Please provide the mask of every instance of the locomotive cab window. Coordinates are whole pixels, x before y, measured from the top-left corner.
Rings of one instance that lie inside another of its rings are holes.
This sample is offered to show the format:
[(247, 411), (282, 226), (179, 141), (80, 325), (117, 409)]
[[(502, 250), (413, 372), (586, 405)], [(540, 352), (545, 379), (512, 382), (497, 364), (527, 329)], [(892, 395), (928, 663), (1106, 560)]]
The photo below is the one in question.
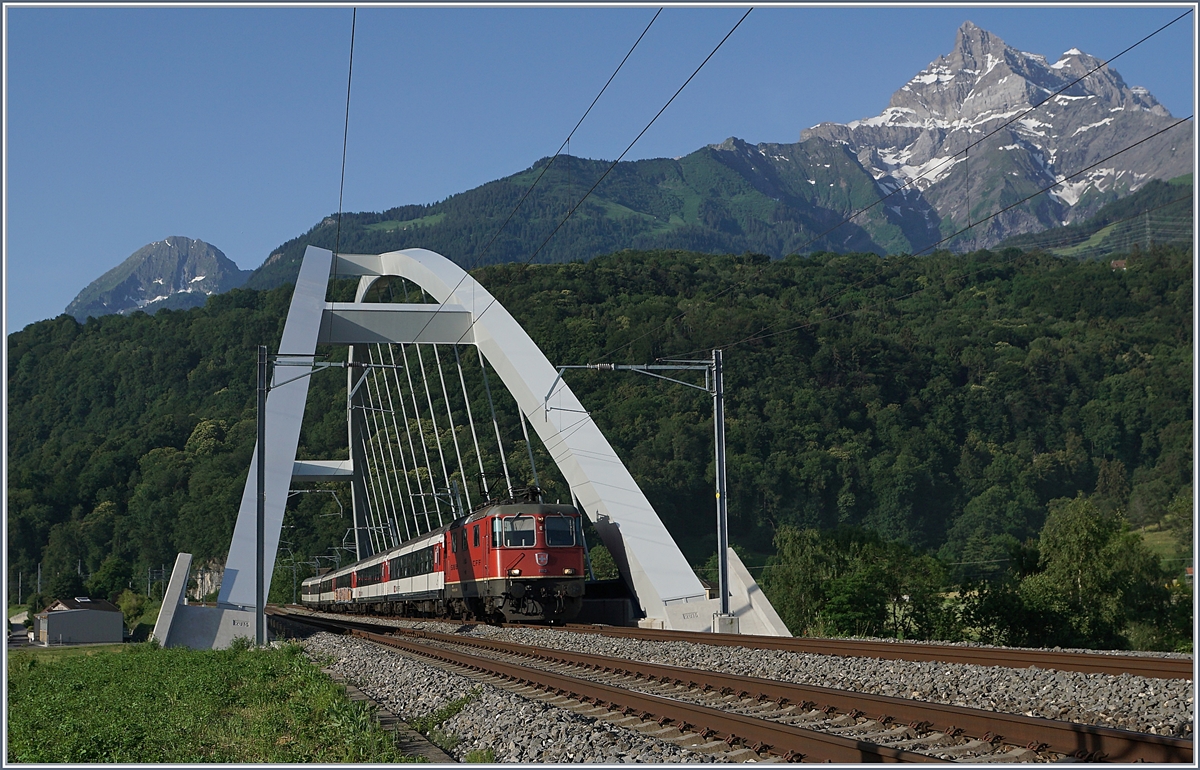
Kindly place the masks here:
[(574, 546), (576, 542), (576, 528), (574, 524), (574, 517), (559, 515), (547, 515), (544, 520), (545, 524), (546, 546)]
[(478, 524), (473, 526), (473, 546), (477, 548), (480, 546), (480, 529)]
[(519, 515), (503, 518), (503, 525), (504, 545), (508, 547), (532, 547), (535, 543), (535, 521), (532, 516)]

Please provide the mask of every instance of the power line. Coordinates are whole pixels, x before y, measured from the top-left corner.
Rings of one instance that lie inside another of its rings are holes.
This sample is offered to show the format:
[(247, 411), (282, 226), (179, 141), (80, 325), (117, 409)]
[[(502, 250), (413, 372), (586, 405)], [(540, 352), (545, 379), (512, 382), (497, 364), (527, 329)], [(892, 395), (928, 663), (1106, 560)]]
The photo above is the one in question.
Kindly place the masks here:
[[(356, 6), (352, 11), (352, 27), (350, 47), (345, 117), (341, 171), (339, 190), (339, 200), (337, 226), (335, 241), (335, 255), (340, 251), (340, 235), (342, 216), (344, 183), (348, 138), (348, 129), (353, 61), (356, 19)], [(334, 278), (336, 281), (336, 259), (334, 265)]]
[[(945, 158), (935, 166), (896, 188), (880, 199), (853, 213), (841, 222), (828, 229), (801, 246), (800, 250), (814, 243), (840, 227), (852, 221), (861, 214), (884, 202), (897, 193), (933, 173), (960, 154), (967, 158), (969, 150), (981, 144), (995, 134), (1027, 116), (1035, 110), (1046, 104), (1072, 87), (1125, 54), (1192, 13), (1192, 8), (1182, 14), (1109, 59), (1101, 62), (1075, 80), (1054, 92), (1041, 101), (1006, 121), (974, 142), (967, 145), (960, 153), (956, 153)], [(969, 220), (970, 214), (968, 206), (968, 230), (971, 226)]]
[[(964, 149), (963, 153), (1047, 103), (1065, 91), (1145, 42), (1190, 14), (1193, 9), (1187, 11), (1096, 66), (1074, 81), (1055, 92), (1042, 101), (1001, 125)], [(943, 159), (941, 164), (923, 173), (871, 204), (853, 213), (837, 224), (802, 245), (796, 253), (815, 243), (838, 228), (852, 221), (861, 214), (878, 205), (909, 185), (931, 173), (959, 153)], [(665, 328), (668, 324), (678, 320), (689, 314), (692, 310), (685, 310), (668, 319), (658, 326), (627, 342), (602, 354), (608, 357)], [(765, 266), (754, 274), (730, 286), (714, 295), (709, 302), (717, 299), (761, 276)], [(837, 296), (856, 287), (852, 285), (832, 296)], [(883, 273), (882, 269), (873, 276), (869, 276), (860, 284)]]
[(552, 166), (561, 154), (563, 149), (569, 145), (570, 140), (596, 104), (663, 10), (660, 7), (651, 20), (583, 114), (550, 160), (542, 169), (537, 177), (526, 191), (523, 196), (480, 253), (472, 262), (472, 267), (477, 266), (496, 239), (521, 207), (545, 174)]
[[(1047, 243), (1031, 243), (1028, 248), (1051, 249), (1076, 246), (1096, 235), (1105, 228), (1112, 228), (1116, 226), (1150, 214), (1175, 204), (1193, 199), (1193, 195), (1185, 195), (1159, 205), (1102, 225), (1100, 230), (1087, 233), (1063, 234), (1061, 238)], [(1154, 220), (1157, 228), (1177, 228), (1179, 232), (1191, 232), (1192, 217), (1166, 217)]]
[[(873, 305), (866, 305), (847, 312), (802, 324), (765, 335), (762, 333), (770, 329), (775, 325), (767, 326), (754, 334), (732, 343), (698, 349), (675, 355), (674, 357), (684, 357), (699, 350), (706, 350), (716, 347), (727, 349), (747, 342), (758, 341), (808, 327), (820, 322), (826, 322), (835, 320), (916, 296), (926, 291), (927, 286)], [(983, 224), (1007, 210), (1052, 189), (1074, 177), (1087, 172), (1096, 166), (1111, 159), (1192, 119), (1192, 116), (1188, 116), (1136, 142), (1121, 149), (1019, 201), (976, 222), (967, 228), (943, 240), (947, 240), (956, 236), (967, 229)], [(586, 414), (574, 423), (559, 430), (559, 435), (556, 440), (546, 445), (546, 450), (553, 455), (553, 451), (588, 422), (593, 420), (593, 415), (608, 408), (604, 406), (596, 409), (588, 410)], [(809, 311), (815, 310), (828, 299), (838, 296), (848, 289), (820, 300)], [(975, 274), (980, 270), (974, 270), (948, 280), (956, 281)], [(1155, 208), (1161, 208), (1189, 198), (1182, 197)], [(1142, 212), (1126, 219), (1133, 219), (1147, 212)], [(1016, 257), (993, 263), (1002, 264)], [(882, 271), (868, 277), (878, 277)], [(866, 279), (854, 285), (861, 285)], [(655, 329), (661, 329), (665, 323)]]
[[(1072, 174), (990, 215), (926, 248), (912, 257), (933, 249), (939, 245), (1015, 207), (1020, 205), (1037, 196), (1048, 191), (1070, 179), (1086, 172), (1103, 163), (1192, 119), (1192, 116), (1188, 116)], [(768, 334), (762, 334), (773, 327), (769, 326), (752, 335), (720, 347), (725, 349), (746, 343), (765, 339), (812, 326), (820, 321), (812, 321)], [(840, 314), (821, 319), (821, 321), (834, 320), (900, 300), (915, 296), (925, 291), (927, 286), (907, 294)], [(820, 302), (809, 310), (810, 312), (820, 306)]]
[[(612, 162), (600, 177), (582, 197), (578, 203), (571, 207), (567, 214), (541, 244), (520, 267), (522, 272), (544, 248), (558, 231), (640, 139), (732, 35), (754, 8), (750, 8), (735, 24), (710, 53), (633, 140), (616, 160)], [(478, 320), (495, 304), (496, 300), (494, 296), (492, 301), (473, 319), (470, 328), (459, 338), (460, 342), (473, 327)]]
[(1030, 200), (1035, 197), (1056, 187), (1066, 181), (1089, 171), (1101, 164), (1168, 131), (1176, 126), (1191, 120), (1193, 116), (1188, 116), (1177, 121), (1092, 164), (999, 210), (979, 221), (971, 224), (911, 255), (916, 256), (936, 248), (975, 227)]
[(475, 256), (468, 265), (464, 266), (464, 275), (449, 292), (446, 299), (442, 300), (416, 336), (418, 337), (432, 321), (434, 316), (439, 312), (465, 279), (468, 270), (478, 266), (492, 245), (525, 202), (546, 173), (562, 153), (563, 148), (569, 146), (570, 139), (578, 129), (637, 47), (664, 9), (660, 7), (583, 114), (558, 149), (531, 184), (516, 205), (493, 234), (480, 253)]

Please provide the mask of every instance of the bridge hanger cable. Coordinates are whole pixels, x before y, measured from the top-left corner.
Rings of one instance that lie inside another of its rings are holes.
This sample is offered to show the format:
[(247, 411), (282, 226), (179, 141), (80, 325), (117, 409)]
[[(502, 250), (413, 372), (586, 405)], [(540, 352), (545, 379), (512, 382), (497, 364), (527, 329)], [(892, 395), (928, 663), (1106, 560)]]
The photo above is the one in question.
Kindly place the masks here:
[[(421, 419), (420, 411), (416, 396), (416, 389), (412, 381), (411, 373), (405, 345), (401, 344), (400, 346), (404, 368), (414, 411), (414, 417), (417, 424), (417, 431), (421, 440), (426, 472), (430, 485), (430, 494), (433, 498), (435, 513), (438, 519), (438, 526), (442, 526), (444, 522), (442, 518), (441, 507), (439, 499), (435, 493), (435, 485), (432, 474), (432, 466), (430, 461), (425, 432)], [(426, 494), (422, 488), (422, 495)], [(418, 481), (420, 476), (418, 471)]]
[[(433, 345), (436, 366), (438, 371), (449, 428), (459, 469), (459, 473), (462, 480), (467, 503), (466, 510), (471, 510), (472, 506), (469, 487), (466, 483), (467, 477), (458, 440), (456, 426), (454, 425), (453, 414), (441, 360), (437, 345)], [(464, 512), (460, 509), (459, 514)]]
[[(389, 438), (388, 444), (389, 452), (392, 456), (393, 469), (395, 472), (395, 459), (392, 449), (393, 442), (399, 450), (401, 471), (404, 479), (408, 500), (407, 509), (403, 504), (403, 496), (400, 497), (402, 510), (401, 517), (404, 521), (405, 531), (405, 541), (412, 537), (409, 521), (411, 515), (414, 526), (416, 522), (416, 511), (413, 502), (411, 483), (409, 476), (398, 424), (396, 417), (395, 403), (392, 396), (392, 389), (388, 381), (386, 369), (384, 370), (383, 377), (384, 382), (383, 386), (387, 396), (388, 409), (391, 414), (392, 424), (392, 430), (395, 436), (394, 442)], [(376, 343), (375, 347), (380, 363), (384, 361), (381, 343)]]
[[(420, 344), (415, 344), (419, 367), (429, 410), (429, 417), (433, 432), (433, 439), (436, 444), (446, 490), (451, 489), (450, 476), (446, 462), (441, 433), (438, 427), (436, 413), (433, 403), (426, 370)], [(452, 519), (457, 517), (452, 499), (450, 503)]]
[(377, 372), (373, 370), (370, 375), (375, 384), (374, 393), (371, 388), (371, 382), (367, 383), (366, 389), (372, 404), (372, 422), (375, 428), (372, 438), (372, 448), (379, 478), (381, 508), (376, 514), (375, 524), (379, 529), (378, 539), (381, 547), (385, 549), (389, 547), (389, 533), (388, 520), (395, 518), (395, 504), (387, 459), (383, 446), (388, 440), (386, 432), (386, 420), (381, 427), (380, 415), (385, 411), (382, 407), (382, 395), (378, 389)]
[[(963, 152), (986, 140), (999, 131), (1044, 105), (1097, 71), (1107, 66), (1125, 54), (1141, 45), (1190, 14), (1194, 9), (1189, 10), (1147, 35), (1052, 94), (1042, 101), (1004, 123), (975, 142), (968, 145)], [(958, 154), (946, 158), (937, 166), (921, 174), (869, 205), (852, 213), (840, 222), (800, 246), (795, 253), (799, 252), (823, 238), (838, 228), (852, 221), (861, 214), (885, 201), (893, 195), (931, 173)], [(657, 327), (603, 354), (605, 357), (610, 356), (663, 329), (670, 323), (688, 315), (692, 311), (683, 311), (665, 321)], [(725, 288), (708, 300), (710, 303), (762, 275), (765, 266), (750, 276)], [(873, 276), (869, 276), (859, 283), (845, 288), (839, 294), (851, 290), (866, 281), (883, 273), (882, 269)], [(831, 299), (839, 295), (832, 295), (820, 301)]]
[[(402, 496), (397, 497), (400, 489), (398, 475), (398, 470), (393, 449), (393, 442), (387, 422), (387, 416), (383, 416), (382, 421), (382, 443), (386, 445), (387, 452), (385, 457), (382, 445), (380, 451), (381, 457), (385, 462), (385, 469), (384, 478), (388, 483), (388, 499), (391, 505), (392, 515), (392, 522), (406, 518)], [(384, 395), (387, 382), (385, 372), (383, 376), (383, 387), (379, 381), (380, 370), (376, 368), (371, 371), (382, 414), (391, 416), (393, 420), (395, 416), (390, 404), (384, 409)], [(373, 363), (374, 355), (368, 346), (368, 352)], [(386, 395), (390, 403), (390, 391)], [(387, 472), (389, 469), (391, 473), (389, 480)]]
[(482, 372), (485, 389), (493, 423), (497, 444), (509, 497), (513, 497), (513, 488), (505, 454), (493, 398), (490, 387), (490, 379), (488, 375), (486, 362), (478, 345), (476, 346), (478, 358)]
[[(611, 163), (597, 180), (571, 209), (527, 260), (521, 263), (518, 275), (523, 273), (554, 236), (604, 180), (649, 129), (712, 58), (748, 16), (754, 8), (749, 8), (701, 63), (630, 143), (617, 159)], [(478, 315), (473, 318), (468, 330), (461, 335), (458, 342), (462, 341), (482, 316), (496, 303), (495, 296)]]
[[(424, 494), (423, 485), (419, 470), (420, 466), (411, 432), (410, 422), (405, 401), (403, 388), (399, 379), (398, 373), (394, 367), (392, 370), (405, 428), (405, 433), (413, 465), (413, 474), (416, 479), (419, 498), (421, 502), (421, 511), (424, 515), (426, 527), (425, 531), (432, 530), (432, 525), (429, 517), (428, 500)], [(394, 344), (388, 343), (389, 360), (395, 367)], [(414, 527), (420, 530), (415, 501), (412, 506), (414, 517)], [(413, 495), (410, 484), (409, 493), (411, 499)], [(401, 451), (403, 455), (403, 445)]]
[(462, 389), (467, 416), (471, 431), (474, 448), (479, 467), (482, 494), (485, 500), (490, 498), (489, 493), (486, 473), (471, 409), (470, 401), (461, 360), (459, 354), (459, 346), (455, 344), (454, 349), (456, 365)]

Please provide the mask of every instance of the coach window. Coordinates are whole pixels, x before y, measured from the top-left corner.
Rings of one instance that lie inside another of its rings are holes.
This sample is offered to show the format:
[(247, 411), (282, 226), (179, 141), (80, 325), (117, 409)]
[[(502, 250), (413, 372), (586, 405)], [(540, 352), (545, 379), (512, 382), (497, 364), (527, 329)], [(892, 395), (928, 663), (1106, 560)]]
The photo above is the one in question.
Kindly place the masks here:
[(532, 547), (535, 543), (535, 519), (531, 516), (517, 515), (517, 516), (503, 518), (504, 545), (510, 547)]
[(546, 546), (575, 546), (575, 529), (572, 518), (559, 515), (546, 515), (545, 521)]

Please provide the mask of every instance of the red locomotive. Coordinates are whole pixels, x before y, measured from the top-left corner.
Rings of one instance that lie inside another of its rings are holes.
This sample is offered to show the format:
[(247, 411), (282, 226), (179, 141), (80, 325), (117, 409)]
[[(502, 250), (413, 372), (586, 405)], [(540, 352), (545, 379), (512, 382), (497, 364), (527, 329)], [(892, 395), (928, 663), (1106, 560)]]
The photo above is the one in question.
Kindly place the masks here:
[(585, 552), (581, 515), (572, 506), (508, 500), (489, 503), (443, 527), (351, 565), (303, 581), (301, 604), (323, 611), (351, 611), (422, 617), (441, 617), (495, 621), (570, 620), (580, 612), (584, 590)]

